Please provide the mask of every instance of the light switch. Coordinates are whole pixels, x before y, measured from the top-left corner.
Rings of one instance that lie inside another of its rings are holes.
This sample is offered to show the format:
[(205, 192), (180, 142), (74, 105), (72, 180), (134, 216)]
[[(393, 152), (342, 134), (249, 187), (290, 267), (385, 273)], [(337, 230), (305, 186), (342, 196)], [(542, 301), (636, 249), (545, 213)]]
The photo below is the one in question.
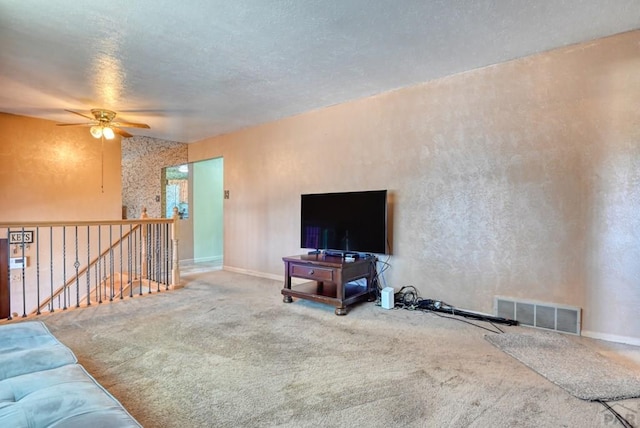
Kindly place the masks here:
[(23, 256), (25, 257), (11, 257), (10, 260), (9, 268), (12, 269), (21, 269), (24, 267), (28, 267), (28, 256)]

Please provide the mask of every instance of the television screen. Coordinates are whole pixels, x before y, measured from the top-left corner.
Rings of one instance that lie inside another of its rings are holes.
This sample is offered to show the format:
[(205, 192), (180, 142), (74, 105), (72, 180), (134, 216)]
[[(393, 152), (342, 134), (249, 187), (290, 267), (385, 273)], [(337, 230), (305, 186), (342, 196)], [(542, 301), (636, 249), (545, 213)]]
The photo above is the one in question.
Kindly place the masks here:
[(314, 194), (301, 194), (301, 248), (320, 250), (343, 253), (364, 253), (387, 254), (387, 190), (382, 190), (369, 191)]

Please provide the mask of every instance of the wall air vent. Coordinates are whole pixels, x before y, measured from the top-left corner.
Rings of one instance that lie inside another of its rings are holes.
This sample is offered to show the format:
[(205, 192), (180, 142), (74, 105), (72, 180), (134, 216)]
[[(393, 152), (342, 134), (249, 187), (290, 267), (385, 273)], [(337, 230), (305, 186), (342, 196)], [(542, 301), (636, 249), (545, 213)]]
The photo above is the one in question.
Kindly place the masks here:
[(496, 316), (516, 320), (522, 325), (555, 331), (565, 333), (580, 335), (581, 329), (581, 309), (577, 307), (563, 305), (552, 303), (530, 301), (500, 296), (496, 296), (494, 302), (494, 311)]

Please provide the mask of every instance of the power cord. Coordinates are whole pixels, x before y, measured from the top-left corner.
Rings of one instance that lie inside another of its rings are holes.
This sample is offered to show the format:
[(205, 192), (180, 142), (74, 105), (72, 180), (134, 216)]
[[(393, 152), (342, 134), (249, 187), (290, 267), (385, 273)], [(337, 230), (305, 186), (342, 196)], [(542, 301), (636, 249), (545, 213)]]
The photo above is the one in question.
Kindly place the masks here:
[(603, 405), (606, 409), (610, 411), (618, 421), (625, 428), (634, 428), (632, 424), (621, 415), (606, 402), (601, 400), (595, 400), (598, 402)]
[[(397, 292), (394, 295), (395, 308), (414, 310), (433, 313), (438, 316), (463, 322), (482, 329), (498, 334), (505, 332), (494, 324), (518, 325), (517, 321), (499, 317), (496, 317), (458, 309), (444, 302), (438, 300), (426, 299), (420, 298), (418, 291), (415, 286), (404, 286)], [(490, 323), (495, 330), (470, 322), (468, 319)], [(443, 312), (448, 315), (442, 315)], [(462, 317), (463, 319), (456, 317)]]
[[(376, 294), (376, 305), (380, 305), (381, 291), (384, 287), (381, 283), (381, 279), (384, 279), (383, 274), (391, 265), (388, 262), (390, 256), (387, 256), (387, 259), (383, 261), (379, 260), (373, 255), (371, 258), (372, 269), (374, 274), (372, 280), (372, 286), (375, 290)], [(378, 264), (382, 265), (379, 271), (378, 269)]]
[[(487, 315), (461, 310), (441, 301), (429, 299), (422, 299), (419, 295), (417, 288), (412, 285), (407, 286), (403, 286), (398, 292), (394, 293), (394, 307), (412, 310), (420, 310), (424, 312), (431, 312), (443, 318), (454, 319), (497, 334), (505, 332), (494, 324), (518, 325), (517, 321), (499, 317), (495, 317)], [(381, 306), (381, 292), (383, 288), (381, 284), (380, 278), (383, 278), (382, 274), (390, 267), (389, 261), (390, 255), (388, 255), (386, 260), (382, 261), (373, 256), (371, 257), (372, 269), (374, 273), (373, 280), (373, 285), (376, 291), (376, 297), (375, 304)], [(488, 322), (493, 326), (494, 330), (472, 323), (466, 319), (473, 319), (474, 320)], [(382, 266), (378, 272), (378, 263)], [(465, 318), (465, 319), (456, 318), (456, 315)], [(452, 316), (441, 315), (442, 312)]]

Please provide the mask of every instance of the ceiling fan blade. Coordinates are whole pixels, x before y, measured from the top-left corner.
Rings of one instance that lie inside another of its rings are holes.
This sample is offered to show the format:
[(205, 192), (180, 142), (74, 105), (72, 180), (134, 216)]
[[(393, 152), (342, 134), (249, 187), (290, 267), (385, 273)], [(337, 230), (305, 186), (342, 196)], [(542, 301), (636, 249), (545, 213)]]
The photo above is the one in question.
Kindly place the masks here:
[(138, 123), (128, 122), (116, 121), (118, 122), (111, 122), (113, 125), (122, 127), (126, 127), (141, 128), (150, 129), (150, 126), (146, 124), (142, 123)]
[(65, 111), (75, 114), (90, 120), (95, 121), (95, 117), (92, 117), (72, 110), (69, 110), (65, 109)]
[(133, 137), (133, 135), (121, 129), (116, 127), (112, 127), (113, 131), (117, 134), (121, 135), (121, 136), (126, 138)]
[(58, 123), (55, 125), (60, 126), (91, 126), (94, 124), (92, 123)]

